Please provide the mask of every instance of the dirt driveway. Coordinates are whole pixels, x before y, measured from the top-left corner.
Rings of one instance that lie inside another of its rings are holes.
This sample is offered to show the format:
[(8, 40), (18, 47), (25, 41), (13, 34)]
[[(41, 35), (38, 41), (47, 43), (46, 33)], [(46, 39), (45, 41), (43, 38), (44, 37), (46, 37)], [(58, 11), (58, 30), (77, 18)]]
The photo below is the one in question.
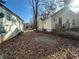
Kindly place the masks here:
[(11, 40), (8, 41), (0, 45), (0, 55), (2, 55), (3, 54), (5, 59), (79, 59), (79, 41), (64, 38), (52, 35), (44, 34), (45, 33), (31, 32), (27, 32), (22, 34), (17, 36)]

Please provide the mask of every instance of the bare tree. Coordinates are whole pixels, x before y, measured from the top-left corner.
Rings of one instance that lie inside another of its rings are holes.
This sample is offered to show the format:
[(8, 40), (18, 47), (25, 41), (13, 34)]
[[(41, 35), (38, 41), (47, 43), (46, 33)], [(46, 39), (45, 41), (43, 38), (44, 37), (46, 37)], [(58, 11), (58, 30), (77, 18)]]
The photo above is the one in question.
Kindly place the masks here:
[(28, 0), (28, 2), (30, 5), (32, 9), (33, 15), (34, 27), (37, 31), (37, 20), (38, 12), (39, 0)]
[(46, 0), (28, 0), (28, 2), (30, 5), (32, 9), (33, 15), (33, 24), (34, 22), (33, 26), (37, 31), (37, 18), (39, 14), (38, 11), (39, 13), (39, 6), (44, 5), (43, 2)]
[[(48, 18), (48, 16), (53, 15), (57, 8), (57, 6), (55, 2), (55, 0), (47, 0), (47, 1), (43, 3), (45, 4), (44, 7), (45, 8), (44, 11), (41, 12), (41, 17), (42, 15), (43, 20)], [(42, 9), (41, 7), (40, 9)]]
[(37, 32), (37, 22), (38, 10), (38, 6), (39, 0), (32, 0), (32, 6), (34, 17), (34, 21), (36, 30)]
[[(37, 21), (38, 17), (37, 19), (38, 15), (42, 15), (45, 19), (45, 15), (47, 17), (48, 14), (52, 12), (56, 9), (56, 4), (55, 6), (54, 0), (28, 0), (29, 3), (32, 9), (33, 13), (34, 26), (34, 27), (37, 31)], [(40, 10), (41, 10), (41, 11), (40, 12)], [(47, 12), (47, 13), (46, 14), (46, 12)]]

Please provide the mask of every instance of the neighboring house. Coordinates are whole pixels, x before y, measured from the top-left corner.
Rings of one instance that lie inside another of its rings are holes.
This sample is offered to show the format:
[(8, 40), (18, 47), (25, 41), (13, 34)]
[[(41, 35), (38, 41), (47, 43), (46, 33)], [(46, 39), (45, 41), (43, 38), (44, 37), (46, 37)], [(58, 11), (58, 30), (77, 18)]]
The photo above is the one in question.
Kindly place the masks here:
[(24, 23), (24, 30), (32, 29), (32, 25), (29, 23)]
[(50, 19), (41, 20), (39, 17), (38, 24), (38, 30), (41, 31), (51, 31), (52, 28), (51, 23), (51, 19), (49, 18)]
[(23, 20), (18, 16), (14, 13), (4, 6), (5, 5), (0, 4), (0, 33), (1, 37), (0, 35), (1, 40), (0, 38), (0, 44), (3, 40), (4, 41), (11, 38), (15, 36), (19, 33), (23, 31)]
[(57, 30), (61, 29), (59, 30), (63, 29), (67, 29), (75, 27), (79, 27), (79, 15), (78, 15), (68, 8), (66, 7), (63, 8), (55, 13), (47, 19), (43, 20), (45, 21), (40, 20), (40, 19), (39, 17), (38, 24), (38, 30), (43, 30), (44, 29), (49, 32), (54, 31), (52, 30)]

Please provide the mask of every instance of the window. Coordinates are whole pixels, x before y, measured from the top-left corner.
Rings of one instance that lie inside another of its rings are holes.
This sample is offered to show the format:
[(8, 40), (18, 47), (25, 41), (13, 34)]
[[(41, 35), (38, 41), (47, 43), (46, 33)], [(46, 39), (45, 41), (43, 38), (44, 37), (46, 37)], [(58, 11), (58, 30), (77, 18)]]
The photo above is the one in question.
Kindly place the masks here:
[(17, 19), (15, 15), (12, 19), (12, 20), (15, 24), (17, 21)]
[(62, 24), (62, 17), (59, 17), (59, 24), (63, 25)]
[(1, 11), (0, 16), (1, 19), (2, 17), (3, 19), (4, 15)]
[(0, 35), (2, 33), (6, 33), (5, 29), (3, 28), (5, 27), (0, 27)]
[(70, 23), (69, 19), (67, 19), (66, 24), (66, 28), (69, 29), (70, 27)]
[(10, 22), (11, 18), (11, 14), (9, 13), (7, 13), (7, 20), (9, 20)]
[(73, 27), (75, 24), (75, 20), (73, 18), (72, 23)]

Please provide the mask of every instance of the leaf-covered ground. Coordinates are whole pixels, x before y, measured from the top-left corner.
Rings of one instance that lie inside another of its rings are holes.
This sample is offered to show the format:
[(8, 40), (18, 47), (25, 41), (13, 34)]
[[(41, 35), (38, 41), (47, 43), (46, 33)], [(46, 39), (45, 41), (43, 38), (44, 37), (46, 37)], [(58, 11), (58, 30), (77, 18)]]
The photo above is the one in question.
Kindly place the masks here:
[(0, 45), (0, 55), (3, 55), (5, 59), (79, 59), (79, 41), (78, 40), (74, 40), (60, 37), (46, 34), (42, 33), (32, 32), (27, 32), (25, 33), (24, 33), (20, 35), (16, 36), (16, 37), (8, 41), (7, 41)]

